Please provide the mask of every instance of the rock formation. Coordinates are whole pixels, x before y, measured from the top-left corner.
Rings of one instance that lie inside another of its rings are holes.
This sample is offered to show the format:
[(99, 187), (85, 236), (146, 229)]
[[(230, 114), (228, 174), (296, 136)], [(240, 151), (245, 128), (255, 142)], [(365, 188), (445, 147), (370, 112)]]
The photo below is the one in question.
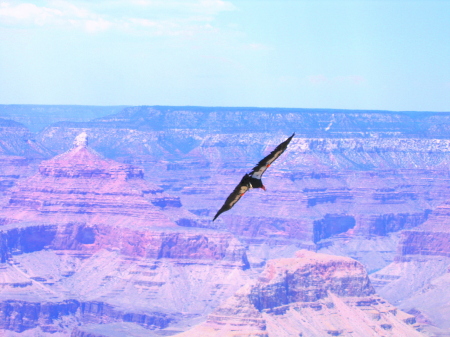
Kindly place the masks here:
[(200, 316), (212, 310), (220, 301), (229, 296), (249, 278), (244, 271), (248, 266), (245, 250), (241, 243), (230, 233), (192, 227), (197, 217), (185, 210), (177, 197), (170, 196), (159, 187), (144, 180), (142, 169), (103, 158), (89, 147), (86, 135), (82, 133), (76, 140), (72, 149), (54, 158), (41, 163), (37, 174), (22, 180), (7, 192), (8, 197), (0, 211), (1, 222), (0, 235), (0, 328), (6, 331), (25, 332), (39, 329), (40, 333), (57, 333), (68, 335), (76, 325), (121, 322), (129, 322), (148, 329), (162, 329), (170, 322), (176, 322), (192, 316)]
[(375, 294), (363, 266), (350, 258), (338, 257), (306, 251), (300, 251), (295, 258), (270, 260), (259, 278), (243, 287), (210, 315), (205, 323), (177, 336), (258, 336), (262, 337), (307, 336), (388, 336), (403, 337), (423, 336), (416, 328), (414, 316), (405, 313), (397, 309)]
[[(23, 141), (32, 137), (16, 137), (24, 127), (5, 128), (0, 161), (10, 163), (0, 167), (1, 239), (3, 299), (31, 303), (102, 302), (124, 313), (131, 307), (130, 300), (146, 315), (162, 310), (156, 304), (166, 300), (171, 322), (167, 329), (184, 330), (212, 311), (238, 288), (259, 273), (271, 259), (289, 257), (300, 248), (355, 258), (366, 266), (376, 289), (392, 303), (415, 315), (420, 322), (446, 332), (448, 273), (448, 232), (446, 228), (450, 196), (449, 113), (432, 113), (287, 109), (174, 107), (131, 107), (112, 115), (87, 122), (59, 122), (48, 127), (36, 136), (36, 142)], [(239, 178), (261, 158), (295, 130), (296, 134), (288, 150), (264, 176), (268, 191), (251, 191), (235, 207), (215, 223), (210, 221)], [(94, 321), (77, 328), (76, 334), (108, 336), (116, 329), (129, 329), (138, 335), (143, 327), (119, 320), (104, 324)], [(28, 162), (42, 160), (29, 148), (50, 150), (60, 155), (40, 165), (29, 179), (24, 179), (31, 171)], [(267, 315), (262, 324), (258, 315), (269, 314), (254, 308), (247, 312), (269, 330), (271, 318)], [(72, 140), (83, 131), (90, 135), (89, 142), (83, 137), (74, 145)], [(44, 333), (39, 325), (21, 333)], [(40, 263), (41, 259), (51, 262), (52, 268)], [(244, 295), (251, 287), (240, 290)]]
[(35, 141), (35, 136), (23, 125), (14, 121), (0, 118), (0, 199), (2, 199), (5, 191), (14, 186), (19, 178), (26, 177), (32, 174), (37, 162), (50, 156), (51, 152), (43, 146)]
[(450, 299), (449, 289), (450, 285), (450, 225), (449, 221), (450, 209), (450, 203), (446, 202), (434, 210), (428, 221), (413, 230), (406, 230), (401, 233), (397, 254), (393, 263), (375, 273), (371, 277), (380, 294), (404, 310), (415, 314), (421, 322), (425, 324), (427, 329), (430, 333), (443, 334), (450, 329), (450, 311), (449, 307)]
[(29, 159), (44, 158), (48, 156), (51, 152), (35, 141), (34, 135), (23, 125), (17, 122), (11, 120), (0, 118), (0, 155), (5, 156), (21, 156)]
[[(449, 122), (448, 114), (395, 113), (391, 112), (287, 109), (174, 107), (144, 107), (129, 107), (116, 114), (87, 123), (61, 123), (48, 128), (37, 137), (44, 144), (58, 153), (71, 146), (70, 140), (83, 129), (92, 132), (91, 146), (107, 156), (125, 162), (135, 162), (144, 166), (147, 173), (172, 194), (178, 196), (185, 207), (202, 219), (201, 226), (211, 226), (208, 222), (234, 187), (236, 181), (262, 157), (294, 131), (296, 135), (287, 151), (265, 176), (268, 191), (264, 193), (253, 192), (242, 199), (242, 203), (225, 215), (222, 222), (213, 226), (224, 226), (248, 243), (263, 242), (270, 244), (294, 244), (299, 247), (324, 246), (331, 244), (325, 240), (347, 233), (361, 241), (376, 236), (391, 239), (391, 233), (413, 228), (425, 222), (433, 209), (450, 197), (450, 177), (446, 166), (450, 161), (449, 142), (445, 137)], [(375, 270), (386, 265), (387, 260), (383, 265), (375, 264), (369, 268)], [(381, 248), (377, 260), (386, 255)], [(388, 260), (392, 261), (395, 251), (391, 251)], [(251, 203), (262, 207), (248, 207)]]
[(83, 122), (118, 112), (125, 107), (119, 106), (96, 106), (66, 105), (20, 105), (22, 104), (6, 105), (0, 104), (0, 117), (18, 122), (24, 125), (33, 132), (39, 132), (51, 124), (63, 121), (70, 121)]
[(124, 225), (128, 223), (135, 225), (143, 224), (162, 227), (175, 227), (175, 222), (187, 217), (186, 221), (194, 219), (193, 215), (182, 209), (178, 198), (165, 194), (161, 188), (143, 179), (143, 170), (126, 164), (122, 164), (106, 159), (87, 146), (87, 135), (82, 133), (77, 137), (72, 149), (56, 157), (41, 163), (39, 167), (39, 173), (18, 183), (10, 192), (8, 204), (2, 211), (3, 223), (11, 223), (23, 221), (30, 221), (44, 223), (57, 223), (80, 222), (88, 224), (99, 223), (117, 224)]

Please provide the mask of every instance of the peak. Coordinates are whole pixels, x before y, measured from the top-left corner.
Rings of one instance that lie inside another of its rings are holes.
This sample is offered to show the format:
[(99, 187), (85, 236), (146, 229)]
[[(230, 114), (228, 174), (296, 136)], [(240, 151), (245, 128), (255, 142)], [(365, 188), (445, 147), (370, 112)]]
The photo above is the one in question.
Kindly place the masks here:
[(88, 137), (86, 132), (82, 132), (75, 138), (74, 143), (75, 147), (87, 147), (88, 143)]
[(128, 164), (123, 164), (110, 159), (107, 159), (87, 145), (87, 137), (86, 133), (82, 133), (75, 138), (75, 147), (49, 160), (42, 162), (39, 169), (40, 174), (44, 176), (50, 176), (72, 178), (77, 178), (81, 177), (88, 178), (105, 178), (125, 180), (132, 178), (143, 178), (143, 170)]
[[(113, 164), (120, 164), (114, 161), (104, 158), (101, 154), (91, 148), (87, 146), (87, 138), (85, 143), (77, 143), (80, 144), (65, 152), (45, 162), (46, 163), (58, 164), (73, 165), (77, 165), (88, 166), (93, 164), (103, 166), (109, 166)], [(76, 142), (73, 143), (76, 145)]]
[(306, 250), (299, 250), (293, 258), (284, 258), (269, 260), (265, 269), (261, 275), (261, 279), (270, 283), (277, 282), (287, 273), (295, 273), (304, 270), (314, 271), (320, 274), (322, 270), (326, 269), (329, 274), (335, 274), (346, 273), (366, 278), (366, 272), (363, 266), (357, 261), (349, 257), (337, 256), (313, 252)]
[(341, 263), (357, 263), (357, 261), (351, 258), (343, 256), (338, 256), (320, 253), (313, 252), (308, 250), (303, 249), (295, 252), (295, 257), (289, 258), (282, 258), (270, 260), (270, 263), (275, 266), (282, 268), (299, 268), (305, 265), (316, 264)]

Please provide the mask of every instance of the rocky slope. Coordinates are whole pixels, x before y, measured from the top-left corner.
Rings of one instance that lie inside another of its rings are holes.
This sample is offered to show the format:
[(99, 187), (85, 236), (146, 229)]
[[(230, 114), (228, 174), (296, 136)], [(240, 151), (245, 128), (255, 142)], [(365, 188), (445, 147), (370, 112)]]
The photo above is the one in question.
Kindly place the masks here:
[(46, 148), (35, 141), (35, 136), (23, 125), (14, 121), (0, 118), (0, 201), (3, 197), (5, 191), (14, 186), (19, 178), (26, 177), (34, 173), (37, 164), (42, 160), (51, 156), (51, 151)]
[(132, 322), (147, 329), (165, 328), (170, 322), (177, 322), (210, 312), (219, 302), (233, 293), (248, 277), (245, 271), (248, 267), (245, 250), (241, 243), (230, 233), (192, 227), (197, 217), (184, 209), (179, 199), (166, 193), (159, 187), (144, 180), (142, 169), (103, 158), (88, 146), (86, 134), (81, 134), (70, 151), (40, 164), (38, 173), (21, 181), (7, 193), (8, 198), (0, 210), (2, 222), (0, 229), (0, 328), (6, 331), (25, 332), (31, 330), (68, 335), (76, 325), (99, 323)]
[[(4, 185), (2, 251), (3, 261), (17, 261), (5, 270), (5, 288), (25, 301), (34, 302), (37, 295), (43, 302), (56, 303), (67, 300), (104, 302), (122, 309), (132, 306), (123, 299), (132, 298), (139, 308), (151, 299), (152, 303), (162, 302), (174, 290), (177, 294), (168, 305), (174, 317), (166, 333), (180, 322), (180, 331), (189, 326), (185, 313), (200, 316), (208, 314), (225, 298), (260, 271), (270, 259), (288, 257), (301, 247), (332, 254), (352, 257), (362, 262), (370, 273), (377, 290), (395, 304), (415, 315), (426, 324), (431, 323), (445, 330), (448, 244), (446, 200), (450, 200), (449, 146), (450, 113), (437, 113), (241, 108), (161, 107), (134, 107), (90, 122), (59, 122), (48, 127), (37, 135), (37, 143), (61, 155), (42, 163), (37, 174), (15, 185), (7, 181)], [(212, 217), (244, 173), (294, 131), (296, 135), (286, 152), (263, 176), (269, 191), (251, 191), (231, 210), (212, 223)], [(111, 335), (120, 320), (99, 327), (97, 322), (78, 328), (77, 334)], [(90, 146), (73, 151), (73, 138), (85, 131), (90, 135)], [(35, 273), (33, 266), (40, 258), (48, 259), (59, 268)], [(156, 275), (150, 274), (155, 265), (148, 263), (167, 259), (172, 262), (158, 265)], [(94, 276), (106, 264), (101, 283)], [(22, 298), (24, 289), (34, 289), (30, 298)], [(123, 329), (130, 329), (139, 334), (140, 326), (126, 325)], [(344, 305), (355, 317), (360, 315), (348, 304)], [(73, 297), (72, 288), (82, 293), (82, 297)], [(183, 315), (174, 303), (184, 303)], [(213, 300), (200, 303), (196, 299), (209, 297)], [(187, 302), (182, 301), (184, 293), (189, 293)], [(177, 280), (173, 283), (164, 281), (166, 277)], [(430, 294), (432, 300), (428, 301), (422, 294)], [(233, 233), (217, 232), (217, 228)], [(79, 281), (86, 289), (76, 286)], [(189, 290), (203, 288), (204, 292)]]
[(351, 336), (423, 336), (416, 328), (414, 316), (405, 313), (397, 309), (375, 294), (363, 266), (352, 259), (304, 251), (300, 251), (295, 258), (271, 260), (257, 280), (246, 285), (211, 314), (206, 322), (178, 336), (278, 336)]
[[(197, 223), (204, 227), (224, 227), (236, 234), (248, 245), (268, 245), (277, 250), (279, 246), (313, 247), (337, 254), (351, 256), (364, 262), (371, 271), (378, 270), (393, 261), (399, 231), (414, 228), (426, 221), (434, 209), (450, 197), (450, 175), (447, 167), (450, 161), (447, 132), (450, 128), (450, 115), (446, 113), (402, 113), (396, 112), (287, 109), (175, 107), (129, 107), (116, 114), (97, 119), (87, 123), (56, 123), (38, 134), (39, 141), (57, 153), (67, 150), (71, 145), (71, 139), (83, 130), (88, 130), (93, 148), (107, 157), (126, 163), (134, 163), (144, 166), (147, 177), (170, 193), (179, 197), (182, 204), (200, 219)], [(214, 224), (210, 220), (243, 174), (294, 131), (296, 135), (285, 154), (268, 170), (264, 177), (268, 192), (250, 191), (230, 212), (224, 213)], [(364, 253), (346, 248), (352, 246), (370, 246), (371, 250)], [(254, 261), (263, 261), (265, 256), (254, 256)], [(268, 257), (278, 257), (270, 252)]]
[(448, 220), (449, 208), (449, 203), (447, 202), (437, 208), (426, 222), (413, 230), (402, 231), (395, 261), (383, 269), (372, 275), (372, 279), (380, 294), (401, 308), (416, 315), (423, 323), (427, 324), (427, 329), (432, 333), (445, 336), (450, 329), (449, 317), (450, 313), (449, 305), (450, 301), (450, 295), (448, 290), (450, 286), (450, 228)]
[(3, 224), (27, 221), (46, 223), (55, 223), (82, 222), (88, 224), (99, 223), (118, 224), (131, 223), (135, 225), (143, 224), (155, 226), (171, 227), (175, 225), (172, 221), (187, 222), (193, 220), (193, 215), (181, 208), (181, 204), (178, 198), (165, 194), (161, 188), (144, 180), (142, 169), (105, 159), (87, 146), (86, 139), (69, 151), (52, 159), (41, 163), (37, 174), (18, 183), (15, 187), (8, 191), (9, 197), (8, 203), (3, 207), (1, 218)]
[(50, 155), (51, 152), (37, 142), (35, 140), (35, 136), (22, 124), (11, 120), (0, 118), (0, 156), (19, 156), (31, 159), (35, 159), (37, 158), (42, 159)]

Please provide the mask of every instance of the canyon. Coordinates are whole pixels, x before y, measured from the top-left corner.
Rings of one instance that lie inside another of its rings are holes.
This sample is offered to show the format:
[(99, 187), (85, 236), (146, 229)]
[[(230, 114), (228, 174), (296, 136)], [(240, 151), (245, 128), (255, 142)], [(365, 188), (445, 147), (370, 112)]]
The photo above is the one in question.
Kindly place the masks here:
[[(450, 113), (435, 113), (290, 109), (178, 107), (144, 106), (118, 109), (95, 119), (63, 121), (62, 117), (40, 115), (41, 131), (34, 133), (16, 121), (1, 120), (0, 227), (1, 332), (7, 336), (75, 336), (94, 337), (122, 335), (139, 336), (179, 335), (184, 336), (245, 334), (259, 336), (372, 336), (450, 335), (447, 319), (450, 246), (447, 223), (450, 195), (449, 147)], [(212, 217), (245, 173), (293, 132), (297, 132), (288, 149), (262, 177), (268, 191), (251, 190), (233, 208), (212, 222)], [(16, 120), (29, 120), (25, 115), (15, 111)]]
[(178, 336), (234, 336), (238, 333), (253, 336), (347, 336), (351, 335), (364, 336), (424, 336), (416, 330), (414, 316), (401, 312), (376, 295), (363, 266), (353, 259), (315, 253), (308, 251), (299, 251), (295, 257), (270, 260), (258, 279), (244, 286), (231, 298), (209, 315), (205, 323)]

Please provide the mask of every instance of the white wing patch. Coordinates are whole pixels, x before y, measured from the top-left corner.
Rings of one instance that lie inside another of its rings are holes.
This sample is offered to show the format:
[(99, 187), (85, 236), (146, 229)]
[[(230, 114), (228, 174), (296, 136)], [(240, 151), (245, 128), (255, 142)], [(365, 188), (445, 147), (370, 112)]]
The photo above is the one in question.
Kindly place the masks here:
[(241, 186), (239, 190), (237, 195), (235, 194), (229, 197), (232, 198), (234, 198), (233, 199), (229, 201), (229, 206), (230, 208), (234, 206), (240, 199), (243, 194), (244, 194), (248, 191), (248, 187), (244, 185), (242, 186)]
[(262, 176), (267, 169), (281, 154), (283, 151), (284, 153), (284, 149), (280, 149), (282, 150), (277, 151), (274, 155), (265, 165), (261, 167), (256, 171), (254, 171), (251, 175), (251, 177), (258, 179), (261, 179)]

